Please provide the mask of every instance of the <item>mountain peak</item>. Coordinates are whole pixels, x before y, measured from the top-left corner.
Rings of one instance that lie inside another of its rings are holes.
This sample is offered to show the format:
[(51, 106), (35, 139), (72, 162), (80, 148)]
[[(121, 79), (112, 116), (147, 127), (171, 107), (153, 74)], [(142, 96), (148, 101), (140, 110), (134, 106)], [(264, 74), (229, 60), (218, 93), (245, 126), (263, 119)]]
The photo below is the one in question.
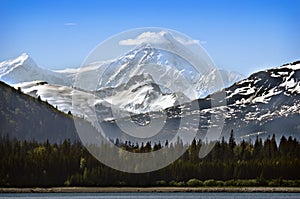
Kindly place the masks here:
[(27, 59), (29, 57), (28, 53), (23, 53), (17, 58), (22, 58)]
[(22, 53), (21, 55), (14, 59), (9, 59), (11, 60), (4, 61), (0, 63), (0, 78), (6, 75), (18, 67), (23, 65), (28, 59), (30, 59), (28, 54), (26, 53)]
[(11, 64), (17, 63), (21, 64), (25, 62), (26, 60), (31, 59), (27, 53), (22, 53), (21, 55), (16, 58), (12, 60), (9, 60)]
[(31, 81), (38, 80), (42, 80), (50, 82), (54, 82), (50, 79), (56, 78), (52, 71), (50, 71), (46, 69), (40, 68), (30, 56), (26, 53), (22, 53), (21, 55), (14, 59), (8, 60), (0, 63), (0, 80), (10, 84), (14, 84), (18, 83)]
[(22, 53), (21, 55), (13, 59), (7, 60), (0, 63), (0, 67), (4, 67), (6, 65), (12, 65), (20, 63), (21, 64), (28, 59), (29, 59), (29, 55), (26, 53)]
[(125, 54), (129, 55), (133, 53), (133, 54), (137, 54), (139, 52), (147, 50), (148, 51), (150, 50), (151, 51), (155, 49), (152, 44), (148, 43), (143, 43), (137, 46), (133, 49), (127, 53)]
[(153, 48), (153, 46), (149, 43), (143, 43), (139, 45), (135, 48), (138, 49), (151, 48)]

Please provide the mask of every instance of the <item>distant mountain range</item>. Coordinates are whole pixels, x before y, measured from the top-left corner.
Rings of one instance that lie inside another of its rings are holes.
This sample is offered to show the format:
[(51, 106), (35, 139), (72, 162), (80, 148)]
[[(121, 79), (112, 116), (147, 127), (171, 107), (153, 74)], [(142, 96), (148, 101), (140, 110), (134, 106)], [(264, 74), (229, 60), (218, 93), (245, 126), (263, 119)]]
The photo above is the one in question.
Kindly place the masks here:
[[(154, 111), (175, 105), (180, 101), (181, 103), (190, 101), (208, 95), (211, 91), (216, 91), (221, 88), (212, 83), (216, 78), (216, 76), (221, 76), (223, 80), (223, 87), (228, 86), (241, 79), (243, 76), (235, 72), (214, 69), (201, 74), (194, 69), (188, 62), (179, 56), (162, 50), (151, 47), (151, 45), (142, 45), (133, 49), (127, 53), (113, 60), (95, 63), (76, 69), (67, 69), (56, 71), (40, 68), (27, 54), (23, 54), (18, 58), (0, 63), (0, 80), (16, 87), (20, 87), (24, 92), (34, 96), (32, 89), (45, 101), (47, 100), (52, 105), (57, 106), (59, 110), (76, 112), (70, 107), (59, 104), (61, 97), (55, 88), (62, 87), (61, 89), (73, 93), (74, 87), (86, 92), (92, 92), (96, 91), (102, 94), (108, 91), (114, 90), (115, 97), (107, 96), (103, 99), (108, 103), (114, 105), (118, 104), (119, 108), (135, 113), (141, 113), (147, 111)], [(135, 89), (130, 98), (133, 101), (125, 105), (126, 102), (118, 102), (114, 99), (120, 98), (115, 90), (124, 95), (129, 88), (129, 84), (135, 84), (133, 79), (141, 79), (142, 76), (142, 82), (151, 81), (152, 85), (156, 84), (160, 90), (154, 89), (150, 86), (143, 85), (143, 91)], [(158, 105), (152, 97), (150, 101), (143, 95), (153, 96), (153, 91), (157, 92), (155, 98), (161, 102)], [(46, 86), (40, 85), (35, 85), (39, 82), (47, 82)], [(148, 102), (142, 102), (141, 98), (145, 99)], [(27, 87), (34, 86), (31, 90)], [(144, 79), (147, 75), (148, 80)], [(55, 99), (56, 95), (59, 100)], [(133, 95), (137, 97), (132, 98)]]
[[(101, 122), (102, 128), (112, 132), (108, 137), (112, 139), (119, 137), (126, 139), (135, 139), (128, 136), (116, 125), (116, 121), (125, 121), (132, 120), (142, 126), (150, 123), (151, 117), (158, 119), (167, 116), (166, 124), (159, 135), (154, 138), (158, 140), (168, 139), (177, 132), (180, 127), (185, 133), (196, 132), (198, 138), (207, 139), (206, 131), (213, 125), (212, 119), (219, 120), (215, 115), (224, 117), (224, 125), (221, 136), (226, 136), (233, 128), (238, 140), (253, 138), (257, 136), (265, 137), (275, 133), (278, 139), (281, 135), (292, 135), (299, 138), (300, 132), (299, 120), (300, 112), (299, 94), (300, 90), (300, 63), (296, 62), (284, 65), (280, 67), (254, 73), (249, 77), (240, 81), (242, 76), (236, 73), (219, 70), (213, 70), (201, 75), (195, 73), (189, 63), (173, 54), (153, 48), (149, 45), (142, 45), (113, 60), (91, 64), (78, 69), (66, 69), (58, 71), (52, 71), (38, 67), (28, 55), (24, 54), (17, 58), (0, 63), (0, 79), (27, 94), (47, 102), (58, 109), (66, 113), (70, 112), (76, 116), (83, 117), (92, 123)], [(223, 106), (211, 107), (212, 93), (217, 96), (221, 89), (226, 95), (223, 100)], [(217, 74), (221, 76), (227, 88), (213, 87), (211, 83)], [(194, 124), (186, 123), (179, 127), (179, 122), (193, 117), (200, 121)], [(182, 77), (187, 77), (192, 90), (181, 85)], [(96, 110), (98, 122), (89, 117)], [(157, 73), (151, 75), (148, 66), (152, 66)], [(6, 108), (4, 104), (1, 110), (4, 116)], [(78, 77), (87, 81), (76, 82)], [(195, 93), (190, 92), (195, 92), (199, 99), (191, 98)], [(180, 70), (171, 69), (174, 64)], [(1, 92), (5, 92), (9, 89), (5, 89)], [(169, 60), (174, 60), (171, 64)], [(99, 82), (95, 86), (94, 82)], [(167, 85), (167, 89), (162, 85)], [(171, 81), (172, 85), (167, 84)], [(98, 79), (102, 81), (94, 81)], [(17, 93), (16, 97), (21, 93)]]
[(25, 93), (37, 98), (38, 97), (52, 105), (58, 109), (66, 113), (70, 112), (75, 115), (81, 117), (83, 116), (91, 122), (96, 122), (95, 119), (91, 119), (95, 108), (102, 112), (112, 109), (117, 111), (108, 113), (97, 119), (102, 120), (114, 119), (123, 117), (129, 114), (137, 114), (155, 111), (161, 111), (167, 108), (188, 102), (201, 96), (205, 96), (213, 91), (217, 91), (221, 87), (217, 87), (212, 83), (216, 78), (216, 76), (221, 76), (224, 82), (224, 86), (229, 85), (242, 78), (241, 74), (216, 69), (204, 72), (206, 74), (199, 74), (186, 60), (175, 54), (159, 49), (154, 48), (148, 44), (143, 44), (131, 50), (125, 54), (113, 60), (109, 60), (104, 62), (98, 62), (76, 69), (67, 69), (56, 71), (40, 68), (28, 54), (23, 54), (18, 58), (0, 63), (0, 79), (8, 84), (20, 89)]

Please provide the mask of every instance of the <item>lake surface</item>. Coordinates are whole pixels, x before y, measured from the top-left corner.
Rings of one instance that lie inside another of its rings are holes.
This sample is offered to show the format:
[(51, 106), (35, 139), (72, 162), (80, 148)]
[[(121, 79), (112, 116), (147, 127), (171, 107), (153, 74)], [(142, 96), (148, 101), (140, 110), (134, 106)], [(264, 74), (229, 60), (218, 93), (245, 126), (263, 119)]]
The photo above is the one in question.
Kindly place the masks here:
[(37, 193), (15, 194), (0, 194), (0, 199), (32, 199), (30, 198), (37, 199), (60, 199), (75, 198), (86, 199), (153, 199), (151, 198), (158, 199), (178, 199), (182, 198), (187, 199), (218, 199), (237, 199), (241, 198), (246, 199), (270, 199), (268, 198), (277, 199), (300, 199), (300, 193), (219, 193), (221, 192), (215, 193), (175, 193), (170, 193)]

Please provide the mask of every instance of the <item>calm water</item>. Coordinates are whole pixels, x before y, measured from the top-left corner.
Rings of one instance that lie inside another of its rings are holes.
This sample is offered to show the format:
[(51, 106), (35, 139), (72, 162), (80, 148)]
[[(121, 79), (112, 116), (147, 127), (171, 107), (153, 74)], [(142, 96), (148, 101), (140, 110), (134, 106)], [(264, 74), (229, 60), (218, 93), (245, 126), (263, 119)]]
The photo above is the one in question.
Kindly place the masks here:
[(66, 199), (68, 198), (93, 199), (150, 199), (154, 198), (155, 199), (178, 199), (182, 198), (187, 199), (199, 199), (203, 198), (208, 199), (237, 199), (241, 198), (246, 199), (268, 199), (272, 198), (279, 199), (300, 199), (300, 193), (45, 193), (41, 194), (37, 193), (31, 193), (29, 194), (0, 194), (0, 199), (32, 199), (30, 198), (37, 199)]

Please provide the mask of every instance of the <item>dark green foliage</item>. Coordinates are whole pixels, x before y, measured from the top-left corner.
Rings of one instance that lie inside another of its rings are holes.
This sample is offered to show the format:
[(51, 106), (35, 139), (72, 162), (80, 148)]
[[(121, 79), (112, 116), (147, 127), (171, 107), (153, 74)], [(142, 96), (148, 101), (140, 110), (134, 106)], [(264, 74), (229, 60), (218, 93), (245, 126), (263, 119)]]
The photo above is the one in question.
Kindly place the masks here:
[(190, 187), (196, 187), (204, 185), (203, 184), (203, 182), (197, 179), (193, 178), (193, 179), (188, 180), (186, 184)]
[(213, 179), (208, 179), (210, 180), (205, 180), (203, 183), (204, 186), (216, 186), (217, 184), (215, 180)]
[[(215, 147), (205, 158), (201, 159), (197, 158), (198, 150), (204, 143), (194, 140), (189, 148), (183, 156), (167, 167), (154, 172), (141, 174), (132, 174), (120, 172), (110, 168), (100, 163), (92, 156), (88, 152), (79, 142), (73, 142), (66, 140), (60, 144), (52, 144), (47, 141), (42, 143), (31, 141), (17, 141), (6, 136), (0, 137), (0, 186), (13, 187), (28, 187), (37, 186), (41, 187), (58, 186), (188, 186), (192, 187), (203, 186), (300, 186), (300, 143), (295, 139), (282, 137), (278, 147), (275, 141), (275, 137), (269, 138), (263, 142), (257, 138), (254, 144), (246, 142), (237, 143), (221, 141), (216, 143)], [(157, 150), (161, 147), (159, 144), (146, 144), (139, 147), (128, 142), (124, 143), (117, 141), (119, 146), (127, 150), (134, 152), (141, 152)], [(178, 147), (182, 147), (180, 143), (172, 145), (174, 150)]]

